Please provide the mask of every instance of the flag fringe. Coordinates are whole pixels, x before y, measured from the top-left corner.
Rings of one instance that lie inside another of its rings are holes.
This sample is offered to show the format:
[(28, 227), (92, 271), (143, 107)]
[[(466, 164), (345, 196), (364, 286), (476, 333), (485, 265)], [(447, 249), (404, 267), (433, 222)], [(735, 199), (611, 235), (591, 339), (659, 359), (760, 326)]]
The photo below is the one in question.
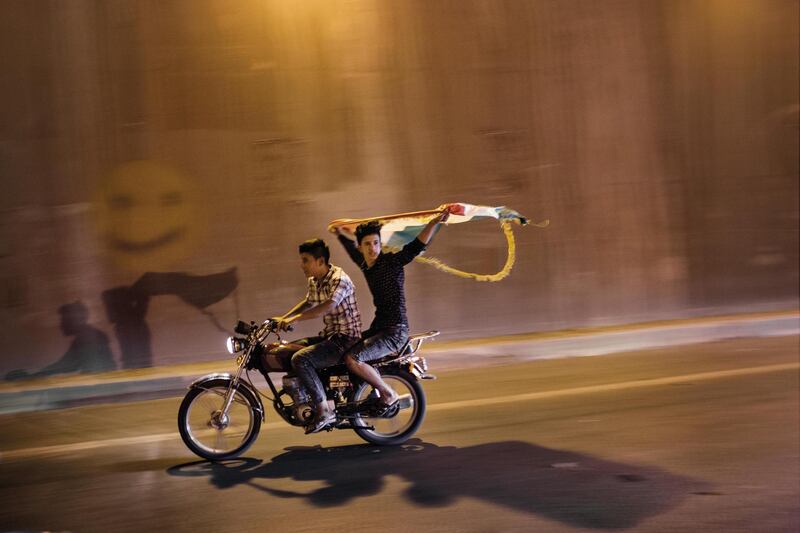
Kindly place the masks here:
[(501, 221), (501, 226), (506, 237), (508, 248), (507, 256), (505, 264), (501, 270), (493, 274), (482, 274), (463, 271), (447, 265), (437, 258), (420, 256), (416, 257), (415, 261), (432, 266), (441, 271), (464, 278), (487, 282), (496, 282), (501, 280), (509, 275), (515, 262), (515, 240), (511, 226), (508, 221)]

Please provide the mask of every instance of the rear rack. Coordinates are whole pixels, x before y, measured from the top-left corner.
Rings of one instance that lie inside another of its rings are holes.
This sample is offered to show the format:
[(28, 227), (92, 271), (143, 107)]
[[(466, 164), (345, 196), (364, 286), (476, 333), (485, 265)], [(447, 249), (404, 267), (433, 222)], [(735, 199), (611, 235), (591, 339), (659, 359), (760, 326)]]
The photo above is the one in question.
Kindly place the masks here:
[(410, 356), (416, 353), (424, 342), (429, 339), (438, 336), (441, 332), (433, 330), (423, 334), (417, 334), (410, 336), (404, 347), (398, 352), (398, 353), (404, 361), (406, 356)]
[(373, 366), (382, 366), (382, 364), (393, 363), (398, 363), (413, 362), (419, 359), (415, 355), (425, 341), (441, 334), (436, 330), (432, 330), (426, 333), (411, 335), (403, 347), (397, 353), (397, 355), (391, 355)]

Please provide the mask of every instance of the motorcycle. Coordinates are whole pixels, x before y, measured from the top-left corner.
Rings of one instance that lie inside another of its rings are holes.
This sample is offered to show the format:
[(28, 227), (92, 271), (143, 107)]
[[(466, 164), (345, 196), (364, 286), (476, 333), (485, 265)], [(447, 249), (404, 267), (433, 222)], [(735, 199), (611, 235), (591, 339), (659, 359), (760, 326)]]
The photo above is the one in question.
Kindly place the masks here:
[[(234, 330), (239, 336), (228, 337), (226, 344), (228, 352), (236, 356), (237, 370), (232, 373), (214, 373), (201, 377), (192, 383), (179, 408), (178, 417), (179, 432), (184, 443), (196, 455), (212, 461), (236, 457), (248, 449), (256, 439), (266, 415), (262, 396), (271, 402), (278, 415), (286, 422), (294, 426), (307, 426), (315, 415), (310, 394), (291, 368), (291, 357), (300, 347), (281, 339), (278, 320), (269, 319), (260, 324), (239, 321)], [(437, 379), (427, 372), (427, 362), (418, 352), (423, 342), (438, 335), (438, 330), (412, 336), (399, 351), (370, 363), (399, 395), (399, 400), (388, 409), (378, 402), (379, 392), (358, 377), (350, 374), (344, 362), (321, 370), (319, 374), (329, 403), (334, 409), (336, 420), (324, 429), (350, 429), (367, 442), (378, 445), (396, 445), (405, 442), (418, 430), (425, 416), (426, 398), (420, 381)], [(265, 379), (273, 397), (262, 394), (251, 381), (250, 370), (257, 370)], [(271, 378), (270, 373), (284, 373), (279, 391)], [(274, 342), (266, 343), (271, 335), (275, 335)]]

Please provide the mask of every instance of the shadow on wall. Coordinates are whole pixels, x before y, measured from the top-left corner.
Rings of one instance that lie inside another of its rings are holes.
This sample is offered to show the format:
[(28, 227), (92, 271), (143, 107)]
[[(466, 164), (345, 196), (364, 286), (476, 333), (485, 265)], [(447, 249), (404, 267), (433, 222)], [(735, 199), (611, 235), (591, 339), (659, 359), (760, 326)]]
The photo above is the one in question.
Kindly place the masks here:
[[(292, 447), (266, 464), (254, 459), (232, 460), (218, 463), (198, 462), (175, 466), (166, 470), (169, 474), (182, 477), (207, 476), (212, 484), (221, 489), (244, 484), (278, 498), (302, 499), (315, 506), (328, 507), (343, 505), (356, 498), (375, 495), (382, 490), (386, 475), (400, 476), (412, 484), (404, 494), (409, 502), (420, 507), (441, 507), (453, 504), (460, 498), (467, 497), (560, 521), (573, 526), (602, 529), (630, 528), (677, 505), (692, 493), (703, 494), (707, 483), (675, 475), (658, 468), (617, 463), (573, 452), (555, 450), (518, 441), (511, 441), (464, 447), (442, 446), (413, 439), (399, 448), (362, 445), (327, 448), (315, 447)], [(265, 481), (270, 479), (314, 482), (308, 492), (270, 488)]]
[(60, 325), (62, 332), (66, 337), (75, 337), (68, 349), (58, 361), (34, 373), (29, 373), (24, 370), (15, 370), (8, 373), (5, 378), (10, 380), (41, 377), (58, 374), (77, 372), (102, 372), (116, 369), (108, 338), (106, 334), (88, 323), (89, 315), (88, 307), (81, 301), (65, 304), (57, 308), (61, 318)]
[(147, 311), (152, 297), (166, 295), (175, 295), (187, 304), (209, 317), (215, 327), (223, 331), (228, 331), (220, 325), (215, 316), (206, 310), (207, 307), (222, 300), (231, 294), (238, 285), (237, 268), (233, 267), (223, 272), (209, 275), (199, 276), (176, 272), (158, 273), (150, 272), (143, 275), (133, 285), (116, 287), (103, 292), (102, 297), (109, 322), (113, 323), (114, 333), (120, 346), (122, 369), (149, 367), (153, 365), (153, 358), (150, 329), (146, 320)]
[(134, 286), (121, 286), (106, 290), (102, 294), (102, 298), (105, 308), (108, 321), (111, 322), (121, 351), (121, 368), (140, 368), (152, 366), (153, 358), (151, 347), (151, 334), (150, 329), (145, 319), (151, 296)]
[[(146, 272), (133, 285), (115, 287), (105, 291), (101, 294), (108, 321), (113, 324), (113, 330), (121, 350), (121, 368), (127, 369), (153, 366), (150, 329), (146, 317), (151, 297), (165, 295), (175, 295), (187, 304), (205, 314), (216, 328), (226, 331), (206, 308), (230, 295), (238, 285), (237, 268), (233, 267), (223, 272), (209, 275), (199, 276), (176, 272), (160, 273)], [(7, 380), (14, 380), (77, 372), (84, 373), (109, 371), (117, 368), (105, 333), (88, 323), (89, 313), (85, 305), (80, 301), (60, 306), (61, 328), (65, 336), (75, 336), (74, 340), (65, 354), (56, 362), (38, 371), (14, 370), (5, 375)]]

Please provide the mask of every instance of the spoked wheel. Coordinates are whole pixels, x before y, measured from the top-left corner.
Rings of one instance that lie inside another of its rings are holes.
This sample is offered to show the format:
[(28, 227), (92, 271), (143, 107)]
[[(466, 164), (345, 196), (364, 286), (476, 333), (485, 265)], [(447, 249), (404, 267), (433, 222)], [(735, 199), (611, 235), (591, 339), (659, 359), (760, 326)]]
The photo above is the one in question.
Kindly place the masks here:
[(205, 384), (202, 388), (192, 388), (186, 395), (179, 409), (178, 420), (179, 431), (183, 441), (190, 450), (202, 458), (213, 461), (234, 457), (245, 451), (254, 441), (260, 431), (261, 417), (255, 407), (259, 404), (248, 389), (237, 388), (227, 413), (223, 414), (221, 410), (230, 384), (229, 380), (216, 380)]
[[(368, 442), (379, 445), (394, 445), (403, 443), (415, 433), (421, 424), (425, 416), (426, 402), (424, 391), (416, 379), (408, 372), (398, 369), (390, 369), (380, 373), (386, 384), (394, 389), (401, 398), (398, 404), (382, 416), (376, 417), (364, 415), (357, 415), (353, 421), (354, 431), (362, 438)], [(371, 397), (377, 397), (378, 393), (368, 383), (361, 383), (354, 392), (354, 401), (359, 402), (366, 400)]]

